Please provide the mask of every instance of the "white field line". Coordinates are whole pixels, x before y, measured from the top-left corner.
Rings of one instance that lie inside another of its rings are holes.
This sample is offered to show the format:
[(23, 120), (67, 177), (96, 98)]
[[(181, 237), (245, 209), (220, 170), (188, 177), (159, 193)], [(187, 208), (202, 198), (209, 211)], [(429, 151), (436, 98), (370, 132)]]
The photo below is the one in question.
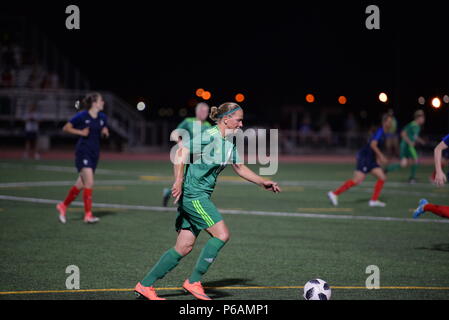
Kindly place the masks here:
[[(46, 181), (24, 182), (16, 182), (0, 183), (0, 188), (35, 187), (46, 187), (69, 186), (74, 185), (74, 180), (68, 181)], [(387, 184), (385, 188), (382, 192), (383, 194), (411, 196), (414, 196), (418, 198), (428, 197), (437, 198), (447, 198), (449, 194), (445, 192), (424, 192), (409, 190), (396, 190), (391, 188), (390, 184)], [(162, 180), (155, 181), (145, 180), (96, 180), (95, 184), (100, 186), (121, 185), (159, 185), (170, 186), (172, 181), (168, 179), (166, 181)], [(323, 181), (279, 181), (280, 187), (285, 186), (306, 187), (328, 191), (333, 189), (339, 185), (339, 183), (334, 181), (332, 182), (323, 183)], [(369, 187), (367, 182), (361, 186), (354, 187), (350, 192), (356, 192), (373, 193), (373, 187)], [(219, 181), (219, 184), (240, 184), (250, 184), (249, 182), (243, 181), (231, 181), (226, 180), (222, 181)], [(414, 188), (406, 184), (402, 185), (412, 189)], [(443, 191), (446, 189), (440, 189)]]
[[(76, 170), (74, 166), (63, 166), (41, 165), (26, 165), (6, 163), (0, 163), (0, 168), (13, 169), (11, 168), (22, 169), (28, 169), (40, 171), (61, 172), (73, 173), (76, 174)], [(103, 169), (98, 169), (94, 172), (98, 175), (103, 175), (126, 176), (132, 176), (151, 175), (147, 172), (129, 171)], [(152, 173), (156, 176), (157, 174)]]
[[(272, 216), (294, 217), (320, 219), (358, 220), (365, 221), (376, 221), (399, 222), (428, 223), (449, 223), (449, 219), (416, 219), (406, 218), (386, 217), (364, 216), (343, 215), (304, 213), (281, 212), (259, 211), (241, 210), (219, 209), (222, 214), (243, 215)], [(170, 212), (178, 210), (175, 208), (170, 208), (153, 206), (133, 205), (110, 204), (102, 203), (95, 203), (93, 207), (102, 208), (109, 208), (147, 211)], [(36, 203), (45, 204), (56, 204), (61, 201), (55, 200), (35, 198), (0, 195), (0, 200)], [(79, 206), (83, 206), (83, 202), (73, 202), (73, 205)]]

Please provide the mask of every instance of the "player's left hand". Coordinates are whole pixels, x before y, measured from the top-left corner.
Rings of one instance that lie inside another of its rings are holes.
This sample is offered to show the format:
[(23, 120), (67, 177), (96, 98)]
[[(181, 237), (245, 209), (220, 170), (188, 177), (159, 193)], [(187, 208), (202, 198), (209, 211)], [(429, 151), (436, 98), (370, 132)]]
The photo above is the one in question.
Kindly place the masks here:
[(172, 195), (174, 199), (174, 204), (177, 204), (182, 194), (182, 182), (175, 182), (172, 187)]
[(109, 138), (109, 129), (106, 127), (105, 126), (102, 130), (102, 136), (105, 138)]
[(444, 186), (444, 185), (447, 181), (446, 175), (441, 171), (440, 171), (436, 173), (434, 182), (435, 182), (436, 185), (440, 187)]
[(270, 181), (264, 181), (263, 184), (263, 186), (266, 190), (271, 191), (275, 193), (277, 193), (281, 192), (281, 189), (276, 182)]

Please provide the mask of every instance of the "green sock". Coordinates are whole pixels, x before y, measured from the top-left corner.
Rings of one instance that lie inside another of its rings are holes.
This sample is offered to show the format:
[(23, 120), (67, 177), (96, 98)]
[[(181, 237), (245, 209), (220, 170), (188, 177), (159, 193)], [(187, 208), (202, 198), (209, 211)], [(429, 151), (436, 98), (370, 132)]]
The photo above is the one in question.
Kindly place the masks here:
[(202, 250), (196, 264), (192, 274), (189, 278), (189, 282), (192, 283), (200, 281), (202, 277), (207, 271), (210, 266), (216, 258), (220, 250), (226, 243), (217, 238), (213, 237), (206, 244)]
[(413, 164), (411, 167), (410, 175), (410, 179), (415, 179), (416, 175), (417, 168), (418, 166), (417, 164)]
[(141, 282), (142, 286), (148, 287), (152, 286), (157, 280), (161, 279), (169, 272), (177, 266), (182, 257), (173, 247), (163, 254), (159, 260), (156, 264), (145, 277)]
[(386, 167), (386, 170), (389, 172), (393, 172), (399, 169), (400, 169), (400, 164), (398, 163), (394, 163), (396, 164), (391, 164)]

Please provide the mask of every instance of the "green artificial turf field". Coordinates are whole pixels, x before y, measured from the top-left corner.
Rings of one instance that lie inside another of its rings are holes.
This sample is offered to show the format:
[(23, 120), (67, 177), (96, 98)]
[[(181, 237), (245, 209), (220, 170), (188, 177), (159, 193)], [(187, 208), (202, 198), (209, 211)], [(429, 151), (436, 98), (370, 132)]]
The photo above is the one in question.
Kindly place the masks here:
[[(380, 198), (389, 205), (385, 208), (369, 208), (367, 204), (371, 194), (374, 180), (370, 178), (340, 197), (340, 207), (332, 208), (325, 194), (351, 176), (354, 165), (283, 164), (274, 178), (284, 189), (281, 194), (273, 194), (239, 180), (230, 167), (224, 171), (212, 199), (221, 210), (231, 232), (231, 239), (202, 281), (212, 299), (302, 299), (302, 287), (309, 279), (322, 278), (333, 288), (332, 299), (449, 299), (449, 226), (448, 221), (426, 213), (421, 221), (408, 221), (419, 199), (423, 197), (440, 204), (448, 204), (449, 188), (438, 189), (428, 183), (431, 167), (420, 167), (418, 174), (419, 183), (415, 185), (405, 183), (409, 170), (392, 173)], [(97, 183), (94, 192), (95, 214), (102, 219), (98, 225), (85, 225), (82, 220), (83, 213), (81, 205), (73, 205), (68, 213), (68, 222), (65, 226), (58, 222), (54, 203), (46, 200), (62, 200), (76, 176), (71, 161), (5, 161), (0, 161), (0, 299), (135, 299), (132, 289), (166, 249), (173, 245), (176, 235), (174, 228), (175, 211), (173, 206), (168, 210), (161, 210), (162, 187), (170, 186), (171, 167), (168, 163), (129, 161), (101, 161), (96, 177)], [(170, 299), (193, 299), (179, 288), (192, 269), (199, 253), (208, 236), (203, 232), (191, 254), (182, 260), (179, 266), (157, 284), (161, 296)], [(380, 290), (365, 289), (366, 267), (374, 264), (380, 268)], [(80, 268), (80, 290), (66, 290), (66, 268), (71, 264)]]

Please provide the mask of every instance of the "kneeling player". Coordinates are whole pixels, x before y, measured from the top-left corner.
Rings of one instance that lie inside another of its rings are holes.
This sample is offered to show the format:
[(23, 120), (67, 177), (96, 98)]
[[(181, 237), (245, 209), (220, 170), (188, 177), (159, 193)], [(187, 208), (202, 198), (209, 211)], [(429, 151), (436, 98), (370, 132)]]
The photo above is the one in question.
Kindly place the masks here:
[[(436, 172), (434, 181), (436, 185), (442, 186), (447, 182), (447, 178), (442, 168), (442, 153), (448, 149), (449, 143), (449, 135), (447, 135), (434, 150), (435, 168)], [(431, 212), (437, 215), (445, 218), (449, 218), (449, 207), (445, 206), (437, 205), (429, 203), (426, 199), (420, 200), (418, 208), (414, 211), (413, 217), (417, 218), (427, 211)]]
[(386, 132), (388, 131), (392, 124), (392, 116), (387, 114), (383, 116), (382, 125), (372, 136), (369, 141), (357, 154), (357, 167), (353, 177), (354, 178), (347, 181), (337, 189), (328, 193), (328, 197), (334, 206), (338, 206), (338, 196), (352, 187), (361, 183), (365, 178), (368, 173), (370, 173), (378, 179), (371, 199), (369, 202), (369, 207), (385, 207), (386, 204), (378, 200), (381, 191), (386, 180), (386, 176), (383, 170), (378, 163), (379, 162), (383, 165), (387, 164), (387, 159), (381, 151), (380, 148), (384, 141)]

